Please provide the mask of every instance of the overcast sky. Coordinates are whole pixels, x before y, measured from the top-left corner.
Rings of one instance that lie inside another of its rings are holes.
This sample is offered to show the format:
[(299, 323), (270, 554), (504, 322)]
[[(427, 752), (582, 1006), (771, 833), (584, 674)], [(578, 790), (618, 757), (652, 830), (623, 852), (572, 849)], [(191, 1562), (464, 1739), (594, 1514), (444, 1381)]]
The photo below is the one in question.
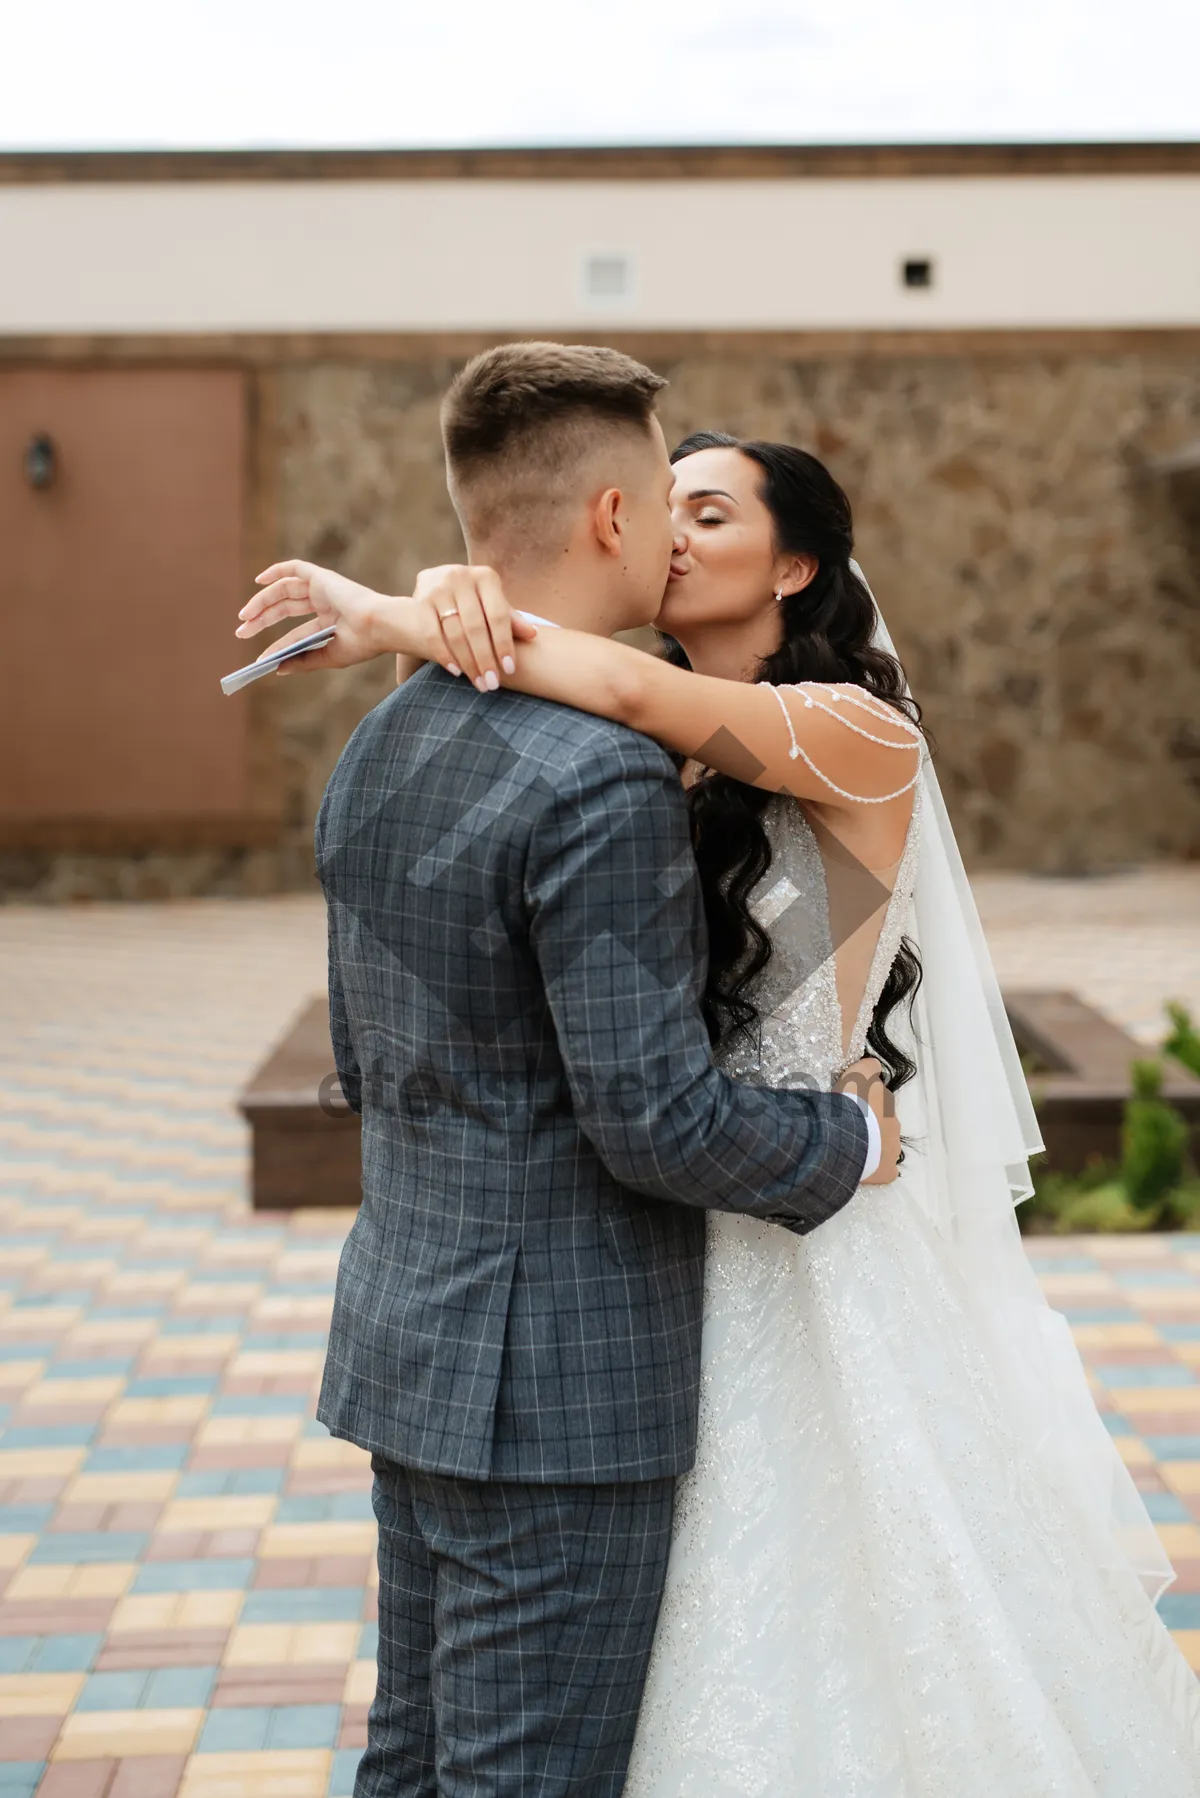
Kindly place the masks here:
[(13, 0), (3, 10), (0, 143), (8, 148), (410, 145), (598, 142), (1059, 140), (1200, 138), (1200, 0), (758, 0), (429, 0), (422, 7), (405, 0), (59, 0), (38, 6)]

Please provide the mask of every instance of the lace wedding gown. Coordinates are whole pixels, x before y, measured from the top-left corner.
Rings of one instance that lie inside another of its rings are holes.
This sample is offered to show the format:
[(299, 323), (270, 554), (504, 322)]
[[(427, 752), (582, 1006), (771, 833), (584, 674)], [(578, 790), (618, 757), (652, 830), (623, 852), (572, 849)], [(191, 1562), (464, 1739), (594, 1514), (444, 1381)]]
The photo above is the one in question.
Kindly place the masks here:
[[(742, 1217), (709, 1217), (699, 1458), (680, 1486), (667, 1584), (625, 1798), (1195, 1798), (1200, 1792), (1200, 1689), (1133, 1575), (1100, 1570), (1039, 1452), (1011, 1424), (960, 1270), (913, 1193), (910, 1155), (895, 1186), (862, 1189), (838, 1215), (805, 1238)], [(774, 855), (756, 910), (767, 929), (788, 911), (755, 994), (763, 1019), (761, 1049), (728, 1058), (737, 1077), (783, 1087), (813, 1076), (824, 1086), (864, 1049), (866, 1027), (910, 913), (923, 811), (919, 798), (845, 1054), (823, 856), (801, 808), (785, 796), (771, 800), (766, 817)]]

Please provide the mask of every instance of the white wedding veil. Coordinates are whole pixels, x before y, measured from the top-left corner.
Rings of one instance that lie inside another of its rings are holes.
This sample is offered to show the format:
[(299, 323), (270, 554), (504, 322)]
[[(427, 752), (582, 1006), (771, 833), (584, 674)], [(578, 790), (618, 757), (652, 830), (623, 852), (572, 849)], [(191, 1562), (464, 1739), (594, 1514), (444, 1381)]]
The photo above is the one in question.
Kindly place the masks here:
[[(925, 758), (922, 836), (908, 936), (916, 942), (924, 971), (911, 1016), (917, 1076), (896, 1095), (906, 1146), (903, 1181), (951, 1250), (1009, 1417), (1061, 1494), (1098, 1565), (1135, 1574), (1153, 1599), (1175, 1576), (1147, 1510), (1091, 1398), (1085, 1373), (1066, 1320), (1046, 1302), (1021, 1243), (1014, 1207), (1032, 1191), (1028, 1159), (1044, 1146), (964, 867), (935, 772)], [(876, 603), (875, 643), (895, 655), (895, 649)], [(870, 592), (860, 568), (850, 565)]]

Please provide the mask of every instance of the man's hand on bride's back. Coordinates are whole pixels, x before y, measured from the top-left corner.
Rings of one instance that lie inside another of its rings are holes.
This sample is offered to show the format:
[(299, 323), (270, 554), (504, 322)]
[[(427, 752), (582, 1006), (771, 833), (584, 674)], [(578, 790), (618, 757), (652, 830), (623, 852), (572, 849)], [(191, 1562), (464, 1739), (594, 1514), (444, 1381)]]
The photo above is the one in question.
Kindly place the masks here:
[(837, 1081), (837, 1089), (866, 1102), (879, 1124), (881, 1140), (881, 1158), (878, 1168), (862, 1184), (888, 1184), (896, 1181), (902, 1145), (894, 1098), (884, 1083), (879, 1060), (868, 1057), (851, 1064)]

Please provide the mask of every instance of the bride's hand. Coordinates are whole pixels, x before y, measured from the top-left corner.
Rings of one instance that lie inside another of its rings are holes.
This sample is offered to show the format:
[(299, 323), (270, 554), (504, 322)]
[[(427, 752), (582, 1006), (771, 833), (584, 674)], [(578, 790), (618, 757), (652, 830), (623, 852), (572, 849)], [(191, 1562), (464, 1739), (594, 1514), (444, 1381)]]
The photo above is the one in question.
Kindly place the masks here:
[(434, 653), (439, 634), (426, 615), (408, 599), (388, 598), (335, 572), (305, 561), (289, 560), (272, 565), (256, 577), (260, 589), (241, 610), (235, 635), (246, 639), (287, 618), (301, 616), (307, 620), (272, 643), (263, 655), (271, 654), (318, 629), (333, 626), (337, 634), (328, 644), (282, 665), (280, 673), (350, 667), (392, 649), (427, 658)]
[(434, 657), (452, 673), (464, 672), (481, 691), (498, 688), (501, 674), (515, 673), (515, 642), (532, 640), (537, 634), (537, 627), (514, 613), (505, 596), (499, 576), (488, 566), (446, 565), (420, 572), (414, 587), (414, 601), (429, 608), (436, 619), (443, 649)]

